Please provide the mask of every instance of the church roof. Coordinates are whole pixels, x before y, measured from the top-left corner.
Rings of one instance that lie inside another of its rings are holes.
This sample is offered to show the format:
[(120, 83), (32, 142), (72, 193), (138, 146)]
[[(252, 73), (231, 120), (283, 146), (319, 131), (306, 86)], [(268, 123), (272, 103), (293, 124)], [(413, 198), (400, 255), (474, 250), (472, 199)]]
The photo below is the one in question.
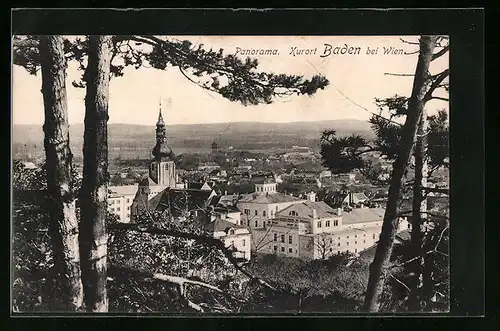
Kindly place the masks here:
[(212, 191), (205, 190), (185, 189), (170, 189), (168, 188), (148, 201), (148, 207), (153, 210), (160, 211), (171, 209), (174, 216), (182, 214), (186, 209), (190, 211), (197, 210), (204, 210), (209, 201)]
[(154, 186), (159, 185), (148, 175), (142, 179), (141, 180), (139, 183), (140, 186)]

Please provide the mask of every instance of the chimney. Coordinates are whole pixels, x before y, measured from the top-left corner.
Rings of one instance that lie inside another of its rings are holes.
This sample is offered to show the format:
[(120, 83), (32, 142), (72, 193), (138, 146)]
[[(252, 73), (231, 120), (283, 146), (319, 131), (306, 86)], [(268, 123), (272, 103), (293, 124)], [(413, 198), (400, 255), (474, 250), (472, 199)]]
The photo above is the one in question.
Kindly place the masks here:
[(318, 218), (317, 215), (316, 209), (313, 208), (312, 211), (312, 217), (313, 219), (317, 219)]
[(338, 216), (342, 215), (342, 208), (338, 207), (337, 210), (337, 215), (340, 215)]

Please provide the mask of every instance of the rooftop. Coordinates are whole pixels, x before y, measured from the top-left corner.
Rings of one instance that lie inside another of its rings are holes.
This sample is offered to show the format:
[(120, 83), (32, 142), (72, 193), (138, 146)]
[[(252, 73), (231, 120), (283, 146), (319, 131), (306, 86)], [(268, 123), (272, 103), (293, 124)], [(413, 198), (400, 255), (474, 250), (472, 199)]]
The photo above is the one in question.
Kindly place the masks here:
[(316, 210), (317, 218), (329, 218), (333, 216), (338, 216), (337, 211), (329, 206), (323, 201), (317, 202), (308, 201), (308, 200), (302, 203), (294, 204), (278, 212), (277, 216), (288, 216), (291, 211), (295, 211), (299, 217), (306, 218), (313, 218), (313, 209)]
[(238, 202), (247, 202), (256, 203), (269, 204), (289, 202), (304, 201), (306, 199), (302, 199), (277, 192), (278, 193), (266, 194), (259, 194), (253, 193), (244, 195)]
[(153, 210), (164, 211), (171, 207), (172, 213), (173, 215), (180, 213), (186, 210), (203, 210), (208, 202), (212, 191), (205, 190), (185, 189), (187, 190), (175, 189), (168, 189), (168, 188), (148, 201), (148, 207)]
[(344, 225), (348, 224), (363, 223), (369, 222), (382, 221), (385, 213), (385, 209), (381, 208), (355, 208), (348, 212), (344, 211), (342, 215), (343, 219), (343, 223)]
[(112, 192), (113, 195), (119, 195), (117, 196), (126, 195), (135, 195), (137, 191), (138, 187), (138, 184), (134, 184), (132, 185), (112, 186), (108, 186), (108, 190)]
[(217, 219), (212, 222), (206, 225), (205, 230), (212, 233), (215, 232), (224, 232), (228, 233), (228, 232), (231, 228), (234, 229), (245, 229), (245, 227), (220, 219)]

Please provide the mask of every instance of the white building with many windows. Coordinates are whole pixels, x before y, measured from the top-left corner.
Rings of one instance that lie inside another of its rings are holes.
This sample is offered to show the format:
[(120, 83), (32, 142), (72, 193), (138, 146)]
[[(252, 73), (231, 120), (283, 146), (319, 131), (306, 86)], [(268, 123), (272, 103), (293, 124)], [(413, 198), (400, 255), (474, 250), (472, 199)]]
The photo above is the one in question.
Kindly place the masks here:
[(125, 223), (129, 223), (131, 219), (131, 207), (138, 188), (137, 184), (133, 185), (115, 186), (108, 186), (108, 211), (118, 216), (118, 221)]
[[(255, 184), (255, 193), (246, 194), (237, 201), (236, 206), (242, 213), (242, 225), (246, 226), (253, 232), (256, 230), (265, 230), (270, 226), (273, 219), (275, 219), (278, 212), (294, 204), (302, 203), (306, 200), (276, 192), (276, 188), (277, 184), (274, 181), (266, 179), (264, 182)], [(255, 240), (253, 240), (251, 245), (255, 244)]]
[[(269, 225), (262, 229), (256, 229), (252, 231), (253, 241), (257, 243), (254, 250), (264, 253), (272, 253), (283, 256), (311, 259), (324, 259), (335, 254), (347, 252), (357, 254), (377, 243), (385, 210), (381, 208), (356, 208), (347, 212), (339, 208), (335, 209), (322, 202), (308, 200), (301, 203), (291, 205), (279, 211)], [(404, 218), (400, 219), (398, 232), (409, 229), (410, 225)]]

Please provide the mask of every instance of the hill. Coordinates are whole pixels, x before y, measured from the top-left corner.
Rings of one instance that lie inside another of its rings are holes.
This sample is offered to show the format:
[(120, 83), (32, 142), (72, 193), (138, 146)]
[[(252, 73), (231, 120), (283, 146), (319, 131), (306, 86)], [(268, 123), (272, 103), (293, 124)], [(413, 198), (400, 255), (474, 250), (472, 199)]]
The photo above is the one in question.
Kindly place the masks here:
[[(236, 149), (255, 150), (272, 150), (289, 148), (294, 145), (317, 147), (321, 133), (324, 129), (335, 129), (341, 135), (359, 134), (369, 139), (373, 138), (368, 122), (357, 120), (329, 120), (331, 121), (307, 122), (277, 123), (243, 122), (207, 124), (173, 125), (167, 126), (167, 139), (176, 154), (187, 152), (198, 153), (204, 153), (209, 152), (211, 143), (215, 140), (222, 147), (232, 146)], [(126, 124), (108, 124), (109, 137), (110, 157), (141, 158), (148, 157), (151, 149), (154, 144), (154, 126)], [(37, 155), (43, 152), (43, 133), (41, 125), (13, 125), (13, 154), (17, 157), (23, 157), (30, 154)], [(83, 124), (72, 124), (70, 128), (70, 138), (72, 150), (76, 157), (80, 156), (83, 144)]]

